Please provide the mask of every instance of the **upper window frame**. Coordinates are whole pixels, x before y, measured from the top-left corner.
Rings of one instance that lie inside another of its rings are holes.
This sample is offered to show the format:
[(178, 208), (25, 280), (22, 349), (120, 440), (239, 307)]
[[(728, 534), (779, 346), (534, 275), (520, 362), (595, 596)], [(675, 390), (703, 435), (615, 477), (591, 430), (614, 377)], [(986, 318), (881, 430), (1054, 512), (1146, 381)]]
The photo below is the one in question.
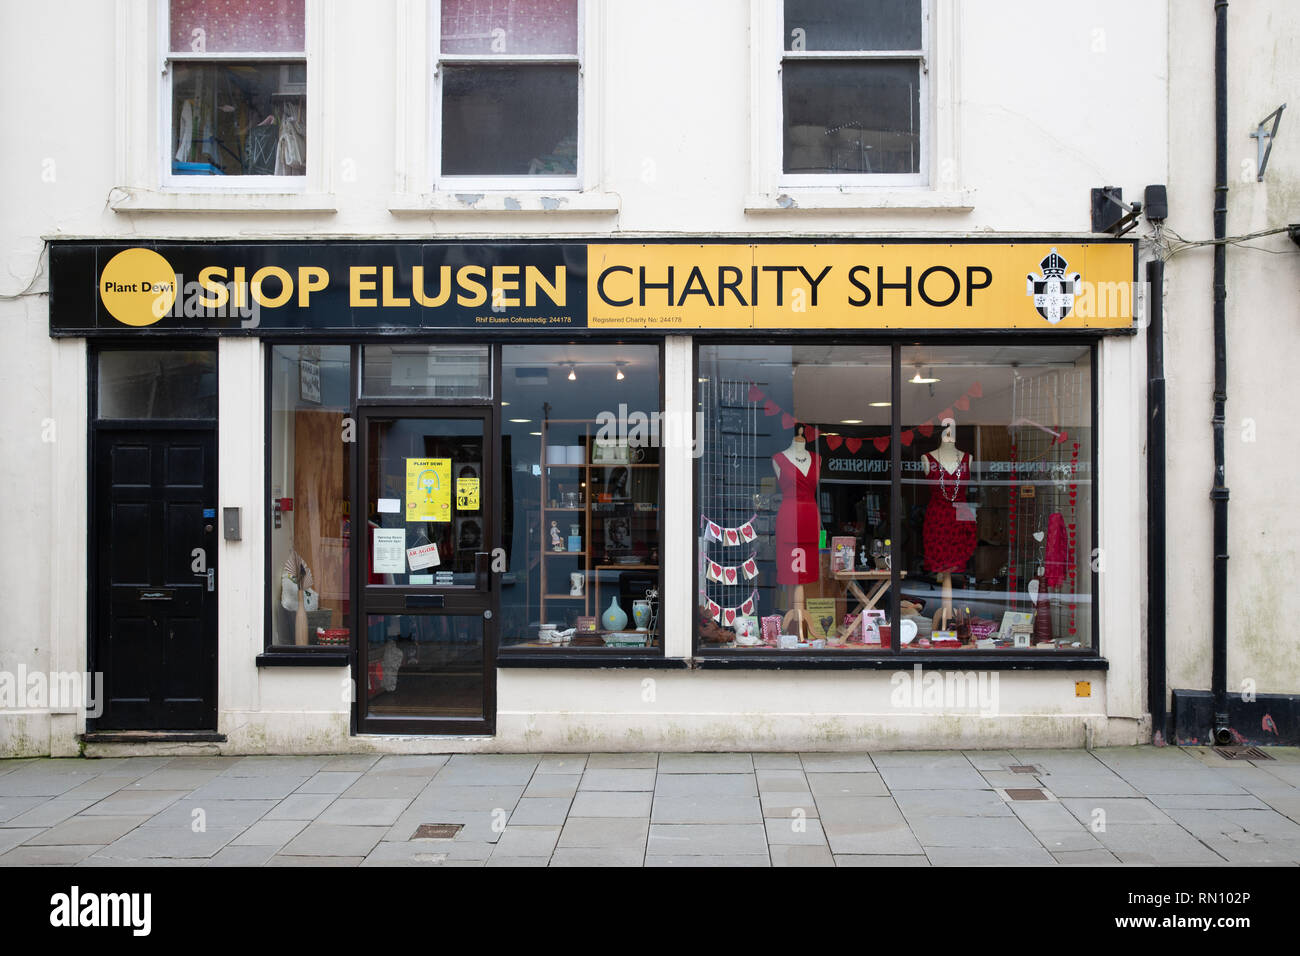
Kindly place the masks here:
[[(213, 53), (178, 53), (170, 50), (170, 0), (156, 0), (155, 55), (158, 63), (156, 109), (157, 134), (155, 153), (160, 187), (168, 193), (288, 193), (303, 194), (318, 191), (322, 181), (323, 152), (321, 148), (323, 111), (317, 101), (323, 85), (318, 74), (319, 57), (312, 54), (320, 45), (319, 33), (324, 16), (316, 0), (304, 0), (304, 49), (300, 52), (270, 52), (248, 51)], [(305, 116), (307, 121), (306, 172), (301, 176), (274, 175), (202, 176), (178, 175), (171, 170), (171, 145), (173, 141), (172, 100), (175, 66), (180, 63), (250, 62), (303, 62), (306, 71)]]
[[(588, 51), (586, 37), (590, 5), (584, 0), (576, 0), (576, 54), (443, 54), (441, 50), (441, 1), (432, 0), (429, 16), (429, 126), (428, 149), (429, 165), (428, 180), (436, 191), (577, 191), (583, 189), (589, 142), (586, 133), (586, 100)], [(570, 176), (540, 176), (444, 175), (442, 171), (442, 88), (445, 65), (460, 66), (487, 65), (493, 64), (535, 64), (576, 65), (578, 75), (576, 132), (578, 148), (574, 174)]]

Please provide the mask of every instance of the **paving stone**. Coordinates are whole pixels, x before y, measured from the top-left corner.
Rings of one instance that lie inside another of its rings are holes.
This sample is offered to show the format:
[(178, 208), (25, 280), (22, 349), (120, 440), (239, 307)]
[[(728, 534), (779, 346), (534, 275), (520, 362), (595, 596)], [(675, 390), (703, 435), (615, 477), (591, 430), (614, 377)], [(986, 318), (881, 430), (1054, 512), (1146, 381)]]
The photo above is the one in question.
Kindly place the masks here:
[[(91, 779), (64, 793), (62, 797), (66, 799), (84, 799), (99, 800), (129, 786), (134, 780), (139, 778), (106, 775), (102, 775)], [(1, 804), (5, 798), (0, 798)]]
[(205, 831), (196, 832), (189, 828), (136, 828), (97, 852), (94, 856), (105, 859), (115, 859), (126, 864), (141, 859), (162, 858), (209, 858), (240, 834), (241, 827), (217, 827), (209, 826)]
[(0, 830), (0, 853), (4, 853), (14, 847), (37, 837), (43, 832), (43, 828), (6, 828)]
[(497, 808), (512, 810), (523, 794), (523, 786), (484, 786), (480, 787), (446, 786), (436, 783), (428, 786), (410, 804), (411, 809), (430, 808), (468, 810), (487, 812)]
[(1222, 858), (1176, 824), (1160, 825), (1120, 823), (1109, 823), (1105, 830), (1093, 835), (1123, 863), (1165, 866), (1222, 862)]
[(879, 752), (872, 754), (876, 769), (890, 768), (933, 769), (952, 769), (973, 770), (971, 762), (958, 751), (897, 751)]
[[(535, 775), (566, 775), (581, 774), (588, 764), (589, 756), (581, 754), (557, 754), (542, 756), (535, 771)], [(654, 759), (655, 754), (639, 755)]]
[(557, 847), (551, 857), (549, 867), (639, 867), (643, 865), (645, 851), (641, 848), (587, 847)]
[(589, 769), (584, 772), (578, 790), (619, 791), (650, 791), (655, 789), (656, 771), (651, 769)]
[[(1010, 766), (1020, 765), (1019, 761), (1010, 751), (962, 751), (961, 755), (978, 771), (985, 772), (1009, 771)], [(1026, 775), (1017, 774), (1023, 779)]]
[(1100, 748), (1090, 751), (1094, 756), (1113, 770), (1125, 776), (1124, 771), (1193, 770), (1200, 769), (1203, 765), (1194, 757), (1175, 747), (1134, 746), (1117, 748)]
[(797, 753), (752, 753), (751, 757), (755, 770), (802, 770), (802, 763)]
[(408, 841), (413, 837), (419, 826), (427, 824), (460, 824), (461, 828), (454, 839), (479, 843), (496, 843), (510, 820), (509, 811), (502, 808), (491, 810), (456, 810), (423, 808), (418, 810), (409, 809), (400, 816), (383, 838), (387, 841)]
[(679, 797), (667, 797), (655, 795), (651, 817), (652, 823), (675, 824), (761, 824), (763, 816), (758, 797), (730, 797), (722, 799), (706, 795)]
[(1056, 864), (1053, 856), (1040, 846), (1036, 845), (1031, 847), (933, 847), (925, 849), (932, 866), (1039, 866)]
[(525, 797), (520, 799), (510, 814), (510, 822), (522, 826), (543, 826), (552, 825), (559, 826), (563, 824), (569, 812), (569, 808), (572, 801), (568, 798), (531, 798)]
[(194, 790), (221, 775), (221, 770), (173, 769), (164, 767), (143, 776), (129, 784), (125, 789), (160, 790)]
[(266, 846), (274, 849), (285, 845), (308, 825), (308, 821), (298, 820), (273, 820), (263, 819), (255, 823), (238, 836), (231, 844), (236, 847), (251, 846)]
[(1184, 809), (1169, 809), (1167, 815), (1189, 832), (1201, 839), (1213, 838), (1226, 835), (1247, 840), (1287, 840), (1300, 841), (1300, 825), (1275, 811), (1267, 808), (1261, 810), (1253, 809), (1188, 810)]
[(980, 774), (967, 764), (964, 768), (956, 765), (933, 768), (896, 766), (882, 766), (880, 772), (889, 790), (895, 792), (908, 789), (918, 790), (952, 789), (986, 789), (988, 785)]
[(1160, 808), (1167, 809), (1269, 809), (1269, 805), (1259, 798), (1248, 794), (1236, 795), (1201, 794), (1154, 794), (1147, 797), (1151, 803)]
[(614, 791), (584, 791), (577, 792), (569, 812), (574, 817), (626, 817), (649, 818), (652, 807), (653, 794), (648, 792)]
[[(230, 826), (247, 827), (263, 817), (277, 805), (274, 800), (229, 800), (199, 801), (190, 799), (176, 802), (161, 813), (155, 815), (142, 825), (147, 828), (160, 827), (190, 828), (200, 818), (206, 826)], [(196, 814), (195, 810), (201, 810), (202, 814)]]
[(753, 854), (749, 855), (726, 855), (696, 856), (692, 855), (678, 856), (646, 855), (644, 866), (659, 868), (679, 868), (683, 867), (704, 868), (767, 867), (771, 865), (767, 854), (760, 855)]
[(885, 797), (836, 797), (819, 801), (822, 828), (834, 854), (920, 854), (923, 850), (893, 800)]
[[(212, 755), (178, 756), (164, 759), (160, 762), (159, 767), (165, 766), (169, 770), (177, 770), (193, 769), (200, 770), (216, 770), (223, 771), (234, 766), (243, 760), (243, 756), (225, 756), (212, 754)], [(142, 758), (125, 758), (134, 761)], [(114, 773), (117, 771), (108, 771)]]
[(325, 756), (272, 755), (249, 755), (222, 771), (225, 777), (287, 777), (298, 776), (304, 780), (322, 769), (333, 758)]
[(818, 845), (773, 845), (768, 848), (772, 867), (835, 867), (835, 860), (826, 844)]
[(249, 776), (227, 776), (223, 775), (193, 791), (191, 796), (197, 800), (209, 801), (231, 799), (241, 800), (282, 799), (292, 793), (309, 778), (309, 774), (290, 776), (257, 775)]
[(307, 794), (295, 793), (276, 803), (265, 814), (266, 820), (314, 820), (331, 803), (337, 798), (333, 794)]
[(1078, 827), (1070, 829), (1044, 829), (1034, 830), (1033, 834), (1046, 849), (1054, 854), (1061, 852), (1078, 852), (1099, 851), (1103, 849), (1099, 841), (1087, 831)]
[(45, 845), (23, 844), (0, 855), (0, 867), (17, 866), (21, 867), (36, 866), (73, 866), (103, 847), (98, 844)]
[(932, 847), (965, 847), (1032, 848), (1040, 846), (1039, 840), (1016, 818), (982, 817), (910, 817), (909, 821), (914, 835), (927, 850)]
[(788, 820), (766, 819), (764, 823), (769, 845), (812, 845), (825, 846), (827, 842), (819, 819), (795, 819)]
[(559, 773), (536, 773), (523, 792), (523, 798), (571, 798), (577, 793), (581, 777), (580, 773), (563, 774)]
[(380, 842), (367, 856), (361, 865), (366, 867), (377, 866), (453, 866), (470, 864), (480, 866), (488, 859), (491, 851), (490, 844), (458, 844), (451, 841), (414, 840), (403, 842)]
[(562, 830), (562, 826), (516, 826), (512, 824), (506, 827), (491, 856), (539, 857), (548, 858), (556, 846)]
[(1097, 818), (1103, 820), (1106, 827), (1115, 824), (1174, 824), (1172, 819), (1145, 799), (1067, 799), (1060, 801), (1080, 822), (1089, 827), (1094, 821), (1094, 811), (1101, 808), (1105, 816)]
[(1091, 821), (1082, 822), (1064, 806), (1057, 802), (1035, 802), (1017, 801), (1007, 805), (1017, 818), (1033, 832), (1041, 831), (1078, 829), (1086, 831)]
[(981, 775), (990, 787), (1003, 789), (1040, 786), (1040, 779), (1037, 775), (1015, 773), (1008, 771), (997, 771), (981, 770)]
[(373, 767), (381, 758), (377, 755), (356, 754), (354, 755), (341, 755), (330, 758), (321, 768), (321, 772), (364, 772)]
[[(1105, 797), (1138, 797), (1142, 795), (1122, 778), (1109, 771), (1077, 775), (1054, 774), (1045, 774), (1037, 778), (1044, 787), (1060, 798)], [(1021, 776), (1021, 780), (1033, 781), (1034, 777)], [(1033, 782), (1026, 784), (1022, 782), (1019, 786), (1034, 786)]]
[(928, 867), (932, 864), (925, 855), (902, 854), (884, 855), (850, 854), (836, 854), (834, 858), (836, 867), (882, 867), (891, 866)]
[(1019, 765), (1034, 765), (1045, 773), (1075, 776), (1097, 773), (1105, 775), (1113, 773), (1110, 768), (1091, 753), (1085, 750), (1043, 749), (1045, 750), (1013, 750), (1013, 755)]
[(810, 789), (805, 773), (801, 768), (792, 770), (762, 770), (756, 771), (755, 778), (761, 793), (778, 792), (804, 792)]
[(425, 778), (426, 781), (436, 775), (449, 761), (449, 755), (384, 755), (368, 768), (369, 773), (384, 775), (407, 775)]
[(765, 818), (792, 818), (800, 815), (806, 818), (818, 818), (819, 814), (816, 802), (811, 793), (776, 792), (761, 794), (760, 799), (762, 813)]
[(1147, 795), (1160, 794), (1245, 794), (1245, 790), (1233, 781), (1209, 770), (1173, 771), (1131, 771), (1125, 770), (1120, 773), (1125, 780), (1140, 792)]
[(824, 821), (844, 823), (887, 821), (905, 822), (899, 809), (892, 797), (848, 796), (821, 797), (817, 800), (818, 816)]
[(376, 775), (367, 773), (340, 793), (343, 797), (357, 799), (412, 799), (432, 785), (422, 776), (397, 773)]
[(651, 823), (646, 851), (648, 856), (731, 855), (767, 854), (767, 834), (763, 824), (719, 825), (688, 825)]
[(264, 866), (276, 852), (276, 847), (271, 845), (236, 845), (232, 844), (223, 848), (210, 858), (206, 865), (212, 867), (257, 867)]
[(810, 771), (806, 775), (810, 789), (815, 796), (887, 796), (888, 791), (879, 773), (840, 772), (828, 773)]
[(1090, 849), (1070, 851), (1052, 852), (1052, 856), (1060, 865), (1086, 865), (1090, 866), (1105, 865), (1121, 865), (1119, 860), (1107, 850), (1101, 847), (1094, 849)]
[(1260, 801), (1295, 822), (1300, 822), (1300, 792), (1295, 792), (1288, 794), (1280, 793), (1263, 797)]
[(345, 797), (335, 800), (317, 819), (322, 823), (357, 826), (392, 826), (411, 801), (403, 799), (350, 799)]
[(1217, 854), (1232, 864), (1245, 865), (1294, 866), (1300, 863), (1300, 842), (1291, 840), (1250, 842), (1242, 843), (1228, 837), (1204, 838), (1204, 843)]
[(96, 774), (84, 772), (80, 774), (66, 772), (50, 773), (28, 768), (22, 768), (13, 772), (0, 776), (0, 798), (13, 797), (53, 797), (61, 795), (69, 791), (93, 778)]
[(517, 785), (522, 788), (529, 782), (540, 759), (535, 756), (474, 754), (476, 755), (453, 755), (444, 767), (437, 774), (436, 781), (440, 784), (451, 786), (472, 786)]
[(915, 790), (904, 790), (894, 794), (894, 799), (900, 809), (909, 820), (924, 817), (1009, 817), (1013, 815), (1012, 807), (996, 793), (991, 791)]
[(739, 773), (752, 773), (754, 769), (752, 758), (749, 753), (664, 753), (659, 756), (658, 771), (665, 774), (699, 773), (716, 774)]
[(74, 865), (79, 868), (111, 867), (119, 870), (125, 866), (132, 868), (162, 868), (173, 869), (179, 867), (202, 867), (208, 864), (209, 858), (199, 856), (193, 857), (171, 857), (128, 859), (117, 857), (105, 857), (99, 853), (95, 853)]
[(660, 773), (655, 782), (654, 789), (656, 796), (680, 796), (709, 795), (722, 800), (738, 796), (759, 796), (754, 775), (741, 773)]
[(1293, 787), (1300, 787), (1300, 765), (1289, 763), (1266, 763), (1260, 762), (1257, 766), (1261, 769)]
[(0, 798), (0, 826), (6, 825), (7, 821), (45, 803), (48, 798), (39, 796), (5, 796)]
[(276, 855), (267, 860), (266, 866), (279, 867), (285, 866), (294, 867), (356, 867), (362, 864), (364, 857), (360, 856), (312, 856), (296, 855), (290, 856)]
[(53, 826), (83, 811), (94, 804), (94, 800), (58, 798), (41, 802), (7, 821), (2, 825), (8, 827), (48, 827)]
[(645, 819), (599, 818), (583, 818), (570, 816), (565, 822), (558, 843), (559, 848), (574, 848), (643, 849), (646, 843), (649, 825), (649, 821)]
[[(107, 845), (119, 839), (149, 818), (144, 816), (76, 816), (47, 829), (27, 841), (34, 845)], [(0, 840), (4, 838), (5, 831), (0, 830)]]
[(647, 769), (654, 770), (658, 766), (660, 755), (656, 753), (594, 753), (587, 756), (585, 763), (585, 770), (628, 769)]
[(277, 854), (283, 856), (366, 856), (388, 832), (388, 828), (380, 826), (353, 826), (328, 824), (316, 822), (310, 824)]
[(340, 794), (349, 788), (361, 778), (362, 774), (356, 771), (333, 771), (327, 770), (316, 773), (300, 786), (295, 792), (300, 793), (321, 793)]
[(800, 761), (805, 772), (814, 772), (829, 773), (834, 772), (867, 773), (874, 772), (878, 769), (871, 755), (864, 753), (841, 753), (827, 752), (825, 753), (799, 753)]
[(547, 867), (550, 862), (550, 856), (538, 857), (500, 857), (494, 853), (486, 862), (485, 866), (490, 867)]
[(189, 791), (177, 790), (151, 790), (133, 791), (121, 790), (98, 801), (82, 812), (86, 815), (112, 815), (116, 816), (141, 814), (150, 815), (159, 813), (180, 799), (191, 795)]

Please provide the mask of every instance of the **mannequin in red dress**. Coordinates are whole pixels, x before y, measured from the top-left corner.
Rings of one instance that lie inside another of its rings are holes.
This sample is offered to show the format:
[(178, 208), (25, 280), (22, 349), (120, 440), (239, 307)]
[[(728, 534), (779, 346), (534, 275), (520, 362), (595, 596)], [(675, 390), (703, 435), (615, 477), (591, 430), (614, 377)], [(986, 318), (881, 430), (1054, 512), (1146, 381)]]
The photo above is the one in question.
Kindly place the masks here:
[(961, 519), (970, 483), (970, 455), (955, 447), (955, 424), (952, 419), (945, 419), (940, 444), (934, 451), (923, 456), (926, 477), (933, 484), (924, 519), (923, 536), (925, 551), (925, 569), (939, 574), (941, 589), (940, 609), (935, 616), (935, 629), (946, 630), (955, 617), (952, 605), (952, 573), (964, 569), (976, 546), (975, 522)]
[(793, 588), (782, 624), (783, 633), (792, 633), (787, 626), (792, 619), (797, 621), (800, 636), (809, 628), (804, 601), (804, 584), (818, 580), (820, 576), (819, 551), (821, 524), (816, 499), (816, 490), (819, 473), (819, 456), (807, 448), (803, 425), (798, 425), (789, 447), (773, 456), (772, 461), (782, 495), (781, 503), (777, 516), (775, 550), (778, 583)]

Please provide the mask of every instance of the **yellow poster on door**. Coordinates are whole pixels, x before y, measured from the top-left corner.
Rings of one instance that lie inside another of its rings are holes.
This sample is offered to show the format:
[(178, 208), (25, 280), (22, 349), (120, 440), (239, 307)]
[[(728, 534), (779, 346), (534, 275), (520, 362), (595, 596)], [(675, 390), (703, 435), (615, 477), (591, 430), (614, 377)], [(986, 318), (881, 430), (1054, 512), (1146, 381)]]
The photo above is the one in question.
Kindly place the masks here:
[(456, 487), (457, 509), (461, 511), (476, 511), (480, 509), (479, 497), (480, 499), (479, 481), (478, 477), (461, 477), (456, 479)]
[(406, 522), (450, 522), (451, 492), (451, 461), (447, 458), (406, 458)]

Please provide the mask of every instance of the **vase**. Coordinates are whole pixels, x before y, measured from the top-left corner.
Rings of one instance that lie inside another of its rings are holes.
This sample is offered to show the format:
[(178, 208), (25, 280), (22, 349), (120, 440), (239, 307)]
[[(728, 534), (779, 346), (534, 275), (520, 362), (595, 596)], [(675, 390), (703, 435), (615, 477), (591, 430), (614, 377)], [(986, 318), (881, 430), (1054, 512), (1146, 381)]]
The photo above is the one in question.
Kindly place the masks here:
[(650, 619), (650, 605), (648, 601), (644, 600), (638, 600), (633, 602), (633, 619), (638, 630), (646, 630)]
[(616, 597), (612, 597), (610, 606), (603, 614), (601, 620), (606, 631), (619, 631), (625, 629), (628, 619), (627, 615), (619, 605)]

